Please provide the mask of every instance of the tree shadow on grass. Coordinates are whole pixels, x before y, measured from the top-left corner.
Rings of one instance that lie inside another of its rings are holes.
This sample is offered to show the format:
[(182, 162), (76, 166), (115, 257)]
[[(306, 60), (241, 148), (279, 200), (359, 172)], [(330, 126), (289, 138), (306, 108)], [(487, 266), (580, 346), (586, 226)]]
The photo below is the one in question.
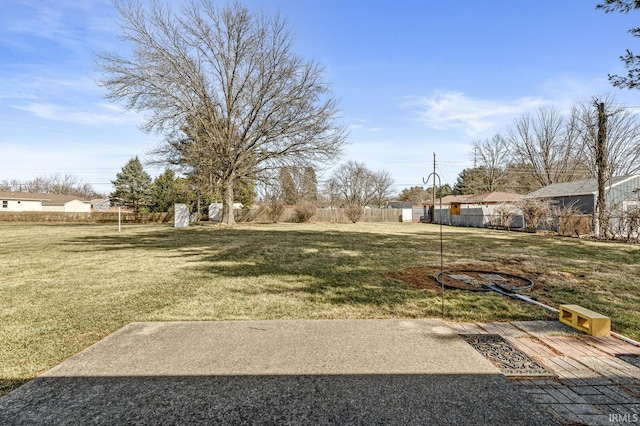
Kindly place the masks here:
[(87, 250), (110, 251), (144, 250), (157, 257), (183, 257), (192, 272), (208, 279), (256, 278), (256, 282), (266, 281), (272, 284), (233, 289), (250, 296), (258, 291), (267, 294), (303, 293), (312, 298), (320, 297), (335, 304), (352, 304), (391, 305), (402, 304), (413, 298), (424, 298), (426, 291), (410, 291), (383, 277), (385, 273), (396, 268), (432, 260), (430, 254), (425, 261), (424, 251), (434, 252), (437, 243), (427, 235), (391, 235), (361, 232), (310, 230), (279, 230), (266, 227), (260, 230), (239, 228), (227, 229), (200, 229), (178, 230), (171, 228), (155, 228), (147, 232), (82, 237), (69, 240), (70, 246), (67, 250)]
[[(350, 231), (347, 226), (331, 228), (274, 228), (266, 226), (249, 228), (225, 228), (197, 227), (181, 230), (154, 227), (134, 233), (82, 237), (69, 240), (68, 250), (146, 250), (159, 262), (163, 256), (185, 258), (191, 272), (206, 279), (256, 278), (256, 285), (235, 287), (231, 290), (245, 296), (260, 294), (282, 295), (293, 294), (302, 295), (311, 301), (329, 302), (336, 305), (363, 304), (391, 309), (408, 303), (419, 302), (423, 304), (425, 298), (432, 298), (433, 314), (437, 314), (438, 292), (405, 286), (385, 277), (387, 273), (415, 266), (439, 267), (440, 263), (440, 242), (437, 227), (426, 227), (417, 232), (412, 228), (406, 233), (367, 232), (361, 229)], [(490, 231), (448, 228), (443, 237), (445, 269), (461, 264), (476, 264), (483, 269), (492, 269), (510, 273), (545, 274), (588, 259), (593, 269), (616, 271), (629, 267), (637, 253), (622, 246), (612, 246), (609, 250), (617, 252), (602, 255), (600, 246), (585, 244), (580, 240), (563, 240), (560, 246), (553, 237)], [(465, 299), (471, 303), (472, 297), (459, 293), (451, 295), (461, 302), (461, 310), (483, 309), (476, 305), (465, 308)], [(592, 303), (601, 303), (597, 296)], [(568, 299), (559, 302), (575, 303)], [(505, 299), (504, 303), (516, 303)]]
[(197, 228), (185, 230), (176, 230), (172, 228), (153, 228), (134, 234), (118, 234), (82, 237), (70, 240), (72, 247), (81, 246), (80, 250), (145, 250), (155, 257), (183, 257), (193, 273), (207, 279), (256, 278), (256, 286), (238, 287), (231, 290), (248, 296), (260, 293), (276, 295), (301, 294), (313, 301), (328, 301), (334, 305), (363, 304), (392, 308), (412, 300), (425, 299), (432, 292), (407, 288), (384, 277), (385, 273), (413, 265), (436, 262), (439, 243), (431, 234), (397, 234), (299, 229), (271, 229), (267, 226), (261, 229), (227, 229)]

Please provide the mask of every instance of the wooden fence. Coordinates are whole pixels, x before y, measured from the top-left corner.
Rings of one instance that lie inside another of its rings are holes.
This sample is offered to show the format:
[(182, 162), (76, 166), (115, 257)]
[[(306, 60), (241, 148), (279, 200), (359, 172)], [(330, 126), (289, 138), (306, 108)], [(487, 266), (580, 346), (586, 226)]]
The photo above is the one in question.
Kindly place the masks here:
[[(401, 221), (400, 215), (403, 213), (398, 209), (364, 209), (361, 217), (357, 222), (396, 222)], [(346, 214), (346, 209), (339, 209), (317, 208), (309, 222), (336, 223), (350, 223), (351, 221)], [(269, 215), (266, 207), (262, 206), (247, 210), (240, 209), (236, 211), (235, 217), (237, 222), (268, 223), (273, 222)], [(285, 208), (283, 214), (278, 218), (278, 222), (296, 222), (296, 212), (295, 208)]]

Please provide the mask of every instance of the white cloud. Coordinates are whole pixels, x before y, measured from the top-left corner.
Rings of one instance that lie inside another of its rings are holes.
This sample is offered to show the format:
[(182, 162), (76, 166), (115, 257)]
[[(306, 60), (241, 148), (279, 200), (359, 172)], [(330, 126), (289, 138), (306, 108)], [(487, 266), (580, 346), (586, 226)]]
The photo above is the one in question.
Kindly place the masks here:
[[(9, 8), (3, 22), (3, 28), (0, 32), (0, 39), (9, 42), (22, 35), (50, 40), (63, 45), (71, 44), (75, 45), (87, 41), (77, 34), (79, 28), (90, 27), (95, 30), (114, 26), (107, 12), (114, 9), (108, 0), (23, 0)], [(82, 23), (81, 27), (78, 22)]]
[(348, 131), (359, 131), (376, 132), (380, 132), (386, 130), (384, 127), (373, 126), (371, 120), (361, 119), (351, 119), (352, 123), (348, 125)]
[(13, 106), (13, 108), (27, 112), (39, 118), (56, 121), (85, 125), (130, 125), (140, 123), (140, 117), (135, 114), (124, 114), (122, 109), (110, 104), (92, 104), (91, 110), (65, 106), (48, 103), (30, 103), (22, 106)]
[(529, 112), (551, 102), (541, 98), (526, 97), (512, 100), (501, 101), (489, 99), (473, 98), (459, 92), (438, 91), (431, 95), (411, 100), (405, 104), (405, 107), (415, 109), (418, 116), (418, 120), (430, 127), (437, 130), (463, 129), (468, 136), (476, 137), (499, 131), (513, 120), (524, 113)]
[[(11, 99), (58, 98), (63, 97), (68, 98), (72, 98), (92, 96), (101, 96), (104, 92), (90, 75), (83, 74), (79, 74), (74, 78), (68, 78), (69, 72), (65, 78), (55, 75), (61, 73), (59, 71), (47, 69), (40, 69), (38, 74), (0, 74), (0, 99)], [(51, 74), (51, 76), (44, 76), (43, 73)]]

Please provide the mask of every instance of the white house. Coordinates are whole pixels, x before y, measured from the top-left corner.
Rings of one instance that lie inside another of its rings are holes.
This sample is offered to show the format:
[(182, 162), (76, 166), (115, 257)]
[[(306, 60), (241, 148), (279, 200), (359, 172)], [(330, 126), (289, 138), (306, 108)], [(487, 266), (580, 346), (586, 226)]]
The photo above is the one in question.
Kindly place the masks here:
[(6, 211), (9, 212), (37, 212), (41, 211), (50, 212), (74, 212), (89, 213), (91, 210), (91, 202), (80, 199), (75, 196), (36, 193), (14, 192), (0, 192), (0, 212)]

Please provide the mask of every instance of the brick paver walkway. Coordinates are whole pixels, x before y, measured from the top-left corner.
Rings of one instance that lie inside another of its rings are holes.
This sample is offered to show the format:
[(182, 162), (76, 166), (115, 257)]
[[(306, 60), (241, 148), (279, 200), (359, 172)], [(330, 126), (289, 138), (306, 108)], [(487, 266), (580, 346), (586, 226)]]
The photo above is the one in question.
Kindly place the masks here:
[(543, 364), (557, 375), (557, 379), (514, 379), (532, 398), (536, 403), (564, 424), (585, 425), (640, 424), (640, 368), (619, 358), (620, 355), (640, 355), (640, 348), (613, 337), (594, 337), (585, 335), (557, 321), (534, 321), (530, 322), (450, 324), (462, 334), (476, 334), (480, 333), (499, 334), (516, 347)]

